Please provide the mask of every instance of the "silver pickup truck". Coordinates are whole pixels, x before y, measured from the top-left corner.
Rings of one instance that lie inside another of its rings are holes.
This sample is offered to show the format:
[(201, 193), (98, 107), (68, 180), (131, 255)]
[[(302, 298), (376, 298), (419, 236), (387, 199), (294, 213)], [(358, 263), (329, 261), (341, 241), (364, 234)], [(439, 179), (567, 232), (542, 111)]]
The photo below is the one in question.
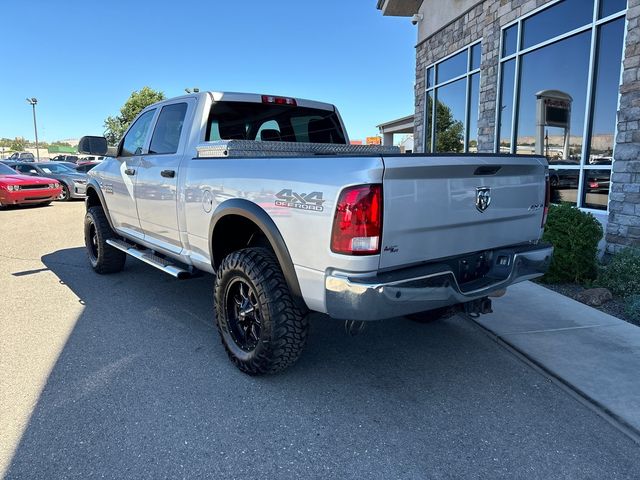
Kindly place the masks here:
[(79, 148), (83, 154), (110, 156), (89, 172), (84, 236), (90, 264), (100, 274), (122, 271), (128, 254), (182, 280), (201, 270), (215, 275), (214, 289), (217, 325), (224, 347), (232, 361), (247, 374), (275, 373), (296, 361), (306, 343), (309, 311), (352, 322), (367, 321), (405, 315), (426, 315), (426, 319), (460, 305), (473, 314), (490, 312), (490, 296), (500, 295), (508, 285), (543, 275), (551, 261), (552, 247), (540, 242), (549, 202), (547, 161), (536, 156), (399, 154), (393, 147), (350, 146), (341, 118), (333, 105), (302, 99), (238, 93), (203, 92), (160, 102), (142, 110), (117, 147), (108, 147), (104, 137), (82, 137)]

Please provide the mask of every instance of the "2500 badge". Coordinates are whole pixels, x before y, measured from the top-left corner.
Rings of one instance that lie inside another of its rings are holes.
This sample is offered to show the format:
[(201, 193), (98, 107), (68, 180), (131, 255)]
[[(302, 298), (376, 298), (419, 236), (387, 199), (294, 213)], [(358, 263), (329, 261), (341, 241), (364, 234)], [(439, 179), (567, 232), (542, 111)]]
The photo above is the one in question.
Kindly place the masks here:
[(308, 194), (304, 193), (300, 194), (289, 189), (283, 189), (274, 196), (276, 197), (275, 204), (277, 206), (311, 211), (322, 212), (324, 209), (323, 205), (324, 201), (322, 192), (312, 192)]

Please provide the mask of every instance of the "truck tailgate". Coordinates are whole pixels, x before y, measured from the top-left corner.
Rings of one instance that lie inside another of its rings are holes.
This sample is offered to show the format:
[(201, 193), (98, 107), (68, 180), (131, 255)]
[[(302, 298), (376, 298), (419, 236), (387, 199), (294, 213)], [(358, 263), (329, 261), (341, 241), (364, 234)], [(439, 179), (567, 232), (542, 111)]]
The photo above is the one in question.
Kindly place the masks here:
[(539, 240), (546, 190), (545, 181), (546, 160), (540, 157), (522, 156), (451, 156), (407, 155), (384, 157), (383, 196), (383, 233), (380, 263), (380, 268), (395, 267)]

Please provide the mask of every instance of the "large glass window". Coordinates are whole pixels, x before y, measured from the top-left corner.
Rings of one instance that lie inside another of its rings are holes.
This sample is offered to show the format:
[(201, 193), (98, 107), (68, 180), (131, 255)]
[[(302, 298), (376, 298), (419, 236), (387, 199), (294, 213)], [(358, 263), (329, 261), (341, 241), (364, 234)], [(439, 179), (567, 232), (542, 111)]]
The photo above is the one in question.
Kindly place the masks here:
[(553, 201), (570, 203), (583, 208), (607, 210), (615, 133), (617, 101), (619, 93), (626, 1), (619, 0), (560, 0), (503, 28), (499, 82), (499, 99), (497, 103), (496, 150), (503, 153), (541, 154), (546, 156), (550, 164), (550, 179)]
[(424, 152), (462, 152), (477, 151), (477, 123), (479, 107), (479, 87), (481, 52), (481, 43), (477, 42), (426, 69), (426, 79), (424, 135)]

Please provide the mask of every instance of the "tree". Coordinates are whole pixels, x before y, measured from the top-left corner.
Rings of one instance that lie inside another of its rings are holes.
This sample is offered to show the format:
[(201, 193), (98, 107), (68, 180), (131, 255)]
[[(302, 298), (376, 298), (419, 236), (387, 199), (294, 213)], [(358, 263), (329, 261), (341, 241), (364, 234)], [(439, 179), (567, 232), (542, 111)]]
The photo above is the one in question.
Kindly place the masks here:
[[(462, 152), (464, 149), (464, 126), (461, 121), (455, 120), (450, 107), (438, 100), (436, 102), (436, 110), (435, 137), (436, 141), (435, 152)], [(432, 101), (430, 97), (427, 107), (427, 115), (430, 116), (432, 109)], [(428, 144), (431, 140), (429, 131), (426, 139)]]
[(24, 138), (17, 137), (10, 143), (9, 148), (13, 151), (23, 151), (26, 145), (26, 142)]
[(104, 134), (109, 144), (116, 145), (120, 140), (131, 123), (142, 110), (153, 103), (163, 100), (165, 97), (163, 92), (154, 90), (145, 85), (141, 90), (133, 92), (120, 110), (120, 114), (114, 117), (110, 116), (105, 119), (104, 124), (105, 131)]

